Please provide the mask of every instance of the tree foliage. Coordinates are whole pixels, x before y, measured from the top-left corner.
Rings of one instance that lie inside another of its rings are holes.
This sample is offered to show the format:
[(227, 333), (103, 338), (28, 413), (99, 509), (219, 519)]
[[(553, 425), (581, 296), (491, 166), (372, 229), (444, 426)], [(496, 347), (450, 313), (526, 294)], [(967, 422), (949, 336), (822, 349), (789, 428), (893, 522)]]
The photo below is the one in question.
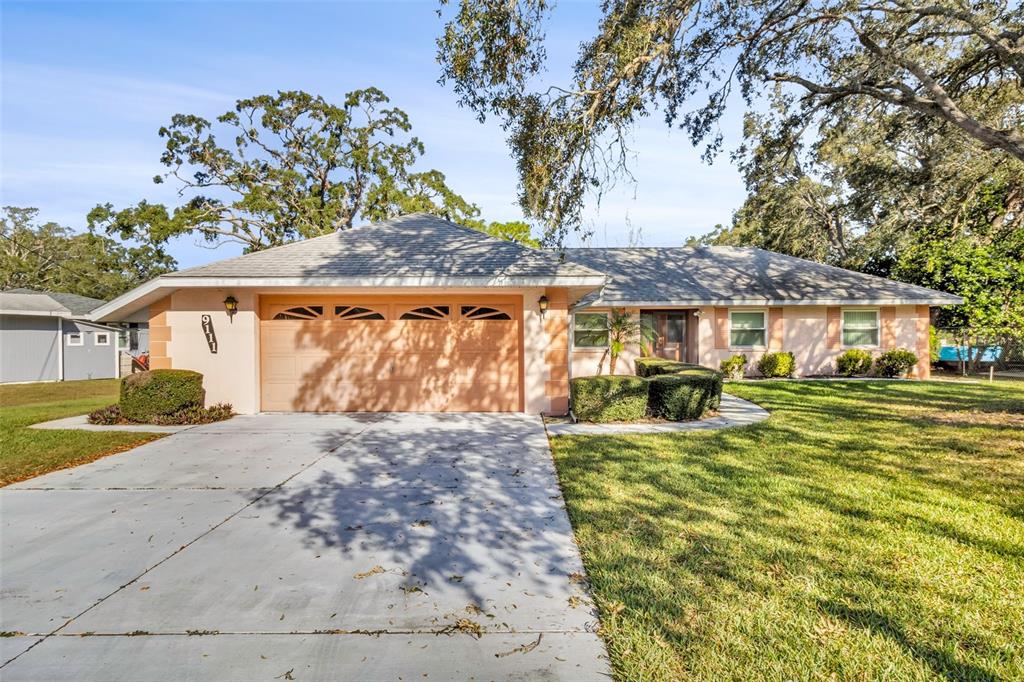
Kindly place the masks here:
[(111, 299), (161, 274), (175, 270), (175, 261), (160, 248), (152, 245), (131, 246), (92, 231), (76, 234), (68, 228), (53, 222), (39, 223), (37, 209), (6, 206), (0, 216), (0, 289), (23, 288), (71, 293), (102, 299)]
[(350, 228), (357, 218), (375, 221), (414, 211), (428, 211), (457, 222), (468, 223), (478, 219), (480, 209), (450, 189), (440, 170), (414, 170), (425, 150), (422, 141), (410, 135), (411, 124), (405, 111), (389, 106), (389, 99), (376, 87), (348, 93), (340, 105), (301, 91), (289, 91), (239, 100), (234, 108), (211, 121), (197, 115), (177, 114), (159, 133), (166, 145), (160, 161), (169, 169), (154, 182), (174, 182), (184, 203), (174, 208), (144, 202), (118, 210), (109, 204), (97, 206), (89, 215), (90, 226), (126, 237), (141, 236), (158, 244), (178, 234), (197, 233), (210, 242), (237, 241), (250, 251)]
[(747, 122), (750, 151), (742, 166), (749, 195), (729, 228), (720, 228), (705, 238), (704, 242), (756, 246), (952, 292), (965, 297), (965, 305), (941, 311), (939, 326), (969, 330), (976, 335), (1024, 335), (1024, 164), (1009, 156), (988, 154), (943, 122), (922, 122), (904, 113), (874, 118), (857, 106), (850, 106), (834, 127), (819, 129), (812, 143), (804, 147), (777, 143), (778, 129), (761, 126), (762, 120), (752, 115)]
[[(941, 0), (926, 4), (895, 0), (758, 0), (708, 3), (695, 0), (605, 0), (595, 37), (581, 46), (570, 83), (546, 84), (541, 76), (546, 63), (544, 26), (552, 8), (548, 0), (463, 0), (449, 13), (438, 44), (443, 82), (451, 84), (460, 101), (480, 116), (496, 115), (507, 129), (520, 174), (520, 202), (527, 216), (542, 219), (556, 235), (577, 224), (586, 192), (601, 189), (628, 170), (627, 138), (635, 121), (660, 109), (668, 125), (682, 128), (710, 159), (722, 148), (718, 122), (737, 93), (750, 107), (767, 91), (775, 94), (769, 125), (781, 131), (776, 140), (798, 145), (803, 131), (829, 128), (841, 121), (853, 107), (879, 117), (899, 116), (922, 125), (942, 124), (992, 154), (1024, 161), (1020, 92), (1024, 78), (1024, 13), (1019, 5), (996, 0)], [(776, 197), (772, 206), (803, 201), (813, 213), (819, 188), (803, 187), (787, 197)]]

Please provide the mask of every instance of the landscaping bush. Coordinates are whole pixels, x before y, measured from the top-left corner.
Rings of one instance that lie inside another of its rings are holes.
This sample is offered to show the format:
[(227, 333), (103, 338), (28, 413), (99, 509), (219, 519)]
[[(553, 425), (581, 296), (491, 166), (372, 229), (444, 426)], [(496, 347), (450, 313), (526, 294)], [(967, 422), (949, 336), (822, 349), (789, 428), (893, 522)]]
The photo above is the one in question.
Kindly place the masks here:
[[(222, 421), (234, 416), (233, 407), (227, 403), (221, 403), (206, 408), (200, 407), (193, 407), (185, 409), (170, 415), (156, 415), (147, 423), (159, 425), (196, 425)], [(114, 404), (95, 411), (88, 415), (88, 423), (102, 425), (115, 425), (136, 424), (140, 423), (125, 418), (118, 404)]]
[(676, 421), (700, 419), (708, 410), (717, 409), (720, 403), (723, 380), (722, 373), (711, 371), (703, 373), (660, 375), (648, 379), (649, 387), (648, 409), (650, 416)]
[(875, 361), (875, 372), (882, 376), (892, 378), (906, 375), (918, 362), (917, 356), (912, 352), (906, 349), (900, 348), (896, 348), (887, 351), (881, 354)]
[(121, 413), (127, 420), (137, 422), (152, 422), (155, 417), (163, 415), (172, 415), (188, 409), (202, 407), (205, 395), (202, 386), (202, 374), (187, 370), (159, 369), (129, 375), (122, 380), (119, 405)]
[(122, 415), (118, 404), (113, 404), (94, 411), (89, 414), (87, 420), (90, 424), (105, 425), (113, 425), (121, 423), (125, 421)]
[(757, 369), (764, 377), (771, 378), (787, 378), (792, 376), (795, 370), (795, 359), (792, 352), (767, 352), (757, 361)]
[(577, 377), (570, 381), (570, 393), (571, 409), (578, 420), (591, 422), (632, 421), (641, 419), (646, 415), (648, 400), (648, 381), (642, 378), (633, 376), (599, 376)]
[(156, 415), (151, 423), (161, 425), (182, 425), (203, 424), (226, 420), (234, 415), (232, 405), (227, 403), (219, 403), (209, 407), (194, 407), (183, 410), (170, 415)]
[(727, 378), (734, 379), (742, 379), (744, 375), (747, 362), (747, 357), (743, 354), (736, 354), (726, 360), (723, 360), (720, 364), (720, 370)]
[(844, 352), (837, 357), (836, 363), (837, 373), (843, 376), (865, 375), (870, 371), (872, 363), (872, 356), (868, 351), (860, 349), (851, 349)]

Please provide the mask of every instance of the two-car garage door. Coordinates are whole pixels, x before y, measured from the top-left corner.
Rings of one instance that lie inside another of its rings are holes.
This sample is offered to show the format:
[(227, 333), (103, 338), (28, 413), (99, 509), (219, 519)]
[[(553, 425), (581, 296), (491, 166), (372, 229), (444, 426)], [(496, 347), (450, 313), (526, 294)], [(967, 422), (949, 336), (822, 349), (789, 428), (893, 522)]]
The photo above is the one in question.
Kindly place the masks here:
[(262, 410), (272, 411), (519, 411), (522, 406), (521, 299), (497, 296), (413, 298), (298, 296), (262, 296), (260, 310)]

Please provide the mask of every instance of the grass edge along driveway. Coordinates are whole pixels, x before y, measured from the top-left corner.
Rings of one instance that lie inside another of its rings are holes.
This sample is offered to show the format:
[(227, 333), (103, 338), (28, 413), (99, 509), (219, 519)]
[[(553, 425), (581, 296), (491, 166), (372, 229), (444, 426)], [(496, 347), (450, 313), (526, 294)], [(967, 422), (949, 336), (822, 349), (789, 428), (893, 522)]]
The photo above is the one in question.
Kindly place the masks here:
[(736, 679), (1024, 679), (1024, 630), (1020, 606), (1024, 601), (1024, 382), (977, 384), (926, 382), (760, 382), (730, 384), (727, 391), (760, 404), (773, 414), (767, 422), (740, 429), (660, 435), (557, 437), (551, 441), (561, 484), (598, 607), (617, 680)]
[(109, 454), (114, 454), (158, 438), (164, 434), (83, 431), (75, 430), (41, 430), (26, 428), (32, 424), (86, 413), (118, 401), (119, 380), (114, 379), (9, 385), (0, 386), (0, 487), (57, 470), (89, 462)]

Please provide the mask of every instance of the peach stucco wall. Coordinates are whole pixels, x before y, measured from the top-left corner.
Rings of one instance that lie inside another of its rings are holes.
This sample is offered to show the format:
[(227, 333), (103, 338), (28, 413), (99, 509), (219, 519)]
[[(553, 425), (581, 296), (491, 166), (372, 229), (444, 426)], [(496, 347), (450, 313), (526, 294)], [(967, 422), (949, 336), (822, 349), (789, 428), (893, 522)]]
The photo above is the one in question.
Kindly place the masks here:
[[(838, 329), (834, 330), (834, 339), (829, 336), (829, 310), (840, 311), (822, 306), (786, 306), (782, 309), (781, 350), (794, 352), (798, 376), (829, 374), (835, 372), (835, 360), (845, 349), (838, 346)], [(901, 347), (916, 352), (920, 362), (911, 376), (927, 379), (929, 363), (927, 350), (928, 306), (892, 306), (890, 312), (880, 310), (880, 347), (870, 350), (875, 356), (890, 348)], [(716, 310), (718, 319), (722, 318), (721, 312), (727, 308), (702, 308), (699, 331), (700, 365), (717, 368), (721, 361), (737, 353), (743, 353), (748, 357), (747, 371), (749, 375), (757, 375), (756, 363), (767, 350), (716, 347)], [(853, 306), (844, 306), (841, 310), (858, 309)], [(722, 346), (721, 335), (717, 346)], [(842, 313), (833, 312), (834, 318)], [(863, 307), (870, 310), (878, 307)]]
[[(259, 328), (255, 293), (235, 290), (181, 290), (171, 295), (169, 309), (166, 313), (167, 323), (171, 330), (171, 339), (166, 346), (172, 368), (194, 370), (203, 373), (207, 405), (226, 401), (232, 404), (236, 412), (246, 414), (259, 412)], [(203, 314), (210, 314), (217, 340), (217, 354), (211, 353), (202, 327)], [(238, 311), (230, 320), (224, 308), (223, 301), (230, 292), (238, 301)]]
[[(208, 403), (230, 402), (238, 413), (254, 413), (260, 411), (259, 291), (209, 289), (201, 290), (181, 290), (150, 306), (152, 366), (192, 369), (203, 373)], [(568, 304), (572, 301), (565, 290), (535, 289), (503, 290), (523, 296), (523, 374), (524, 410), (530, 414), (563, 412), (568, 398), (568, 377), (596, 374), (603, 350), (570, 348)], [(795, 353), (798, 375), (827, 374), (833, 371), (836, 356), (843, 350), (829, 339), (828, 324), (831, 309), (823, 307), (788, 306), (772, 310), (771, 344)], [(896, 306), (882, 338), (895, 339), (895, 345), (913, 350), (922, 360), (913, 376), (928, 377), (927, 337), (928, 307)], [(696, 359), (701, 365), (717, 368), (721, 361), (739, 350), (721, 347), (722, 333), (716, 334), (716, 320), (721, 320), (720, 308), (705, 307), (689, 320), (696, 343)], [(631, 374), (640, 351), (638, 344), (630, 344), (619, 358), (616, 374)], [(200, 322), (203, 314), (210, 314), (217, 335), (218, 353), (211, 354)], [(231, 293), (239, 302), (239, 311), (230, 320), (223, 308), (223, 299)], [(755, 363), (764, 351), (746, 350), (751, 374), (756, 374)], [(553, 304), (544, 317), (539, 312), (538, 299), (545, 294)], [(417, 294), (437, 293), (429, 289), (418, 289)]]
[[(167, 329), (163, 333), (168, 340), (157, 347), (154, 359), (158, 366), (195, 370), (203, 373), (208, 403), (230, 402), (238, 413), (249, 414), (260, 411), (258, 291), (235, 289), (180, 290), (151, 306), (151, 319)], [(503, 290), (523, 296), (523, 361), (524, 411), (534, 414), (552, 412), (553, 396), (567, 403), (568, 351), (565, 344), (560, 352), (552, 351), (551, 320), (557, 317), (550, 312), (542, 319), (537, 300), (546, 292), (551, 298), (552, 290), (536, 289)], [(204, 314), (211, 315), (218, 341), (218, 352), (211, 355), (202, 329), (201, 320)], [(223, 299), (230, 294), (239, 301), (239, 309), (231, 321), (224, 310)], [(422, 288), (415, 291), (424, 295), (450, 290)]]

